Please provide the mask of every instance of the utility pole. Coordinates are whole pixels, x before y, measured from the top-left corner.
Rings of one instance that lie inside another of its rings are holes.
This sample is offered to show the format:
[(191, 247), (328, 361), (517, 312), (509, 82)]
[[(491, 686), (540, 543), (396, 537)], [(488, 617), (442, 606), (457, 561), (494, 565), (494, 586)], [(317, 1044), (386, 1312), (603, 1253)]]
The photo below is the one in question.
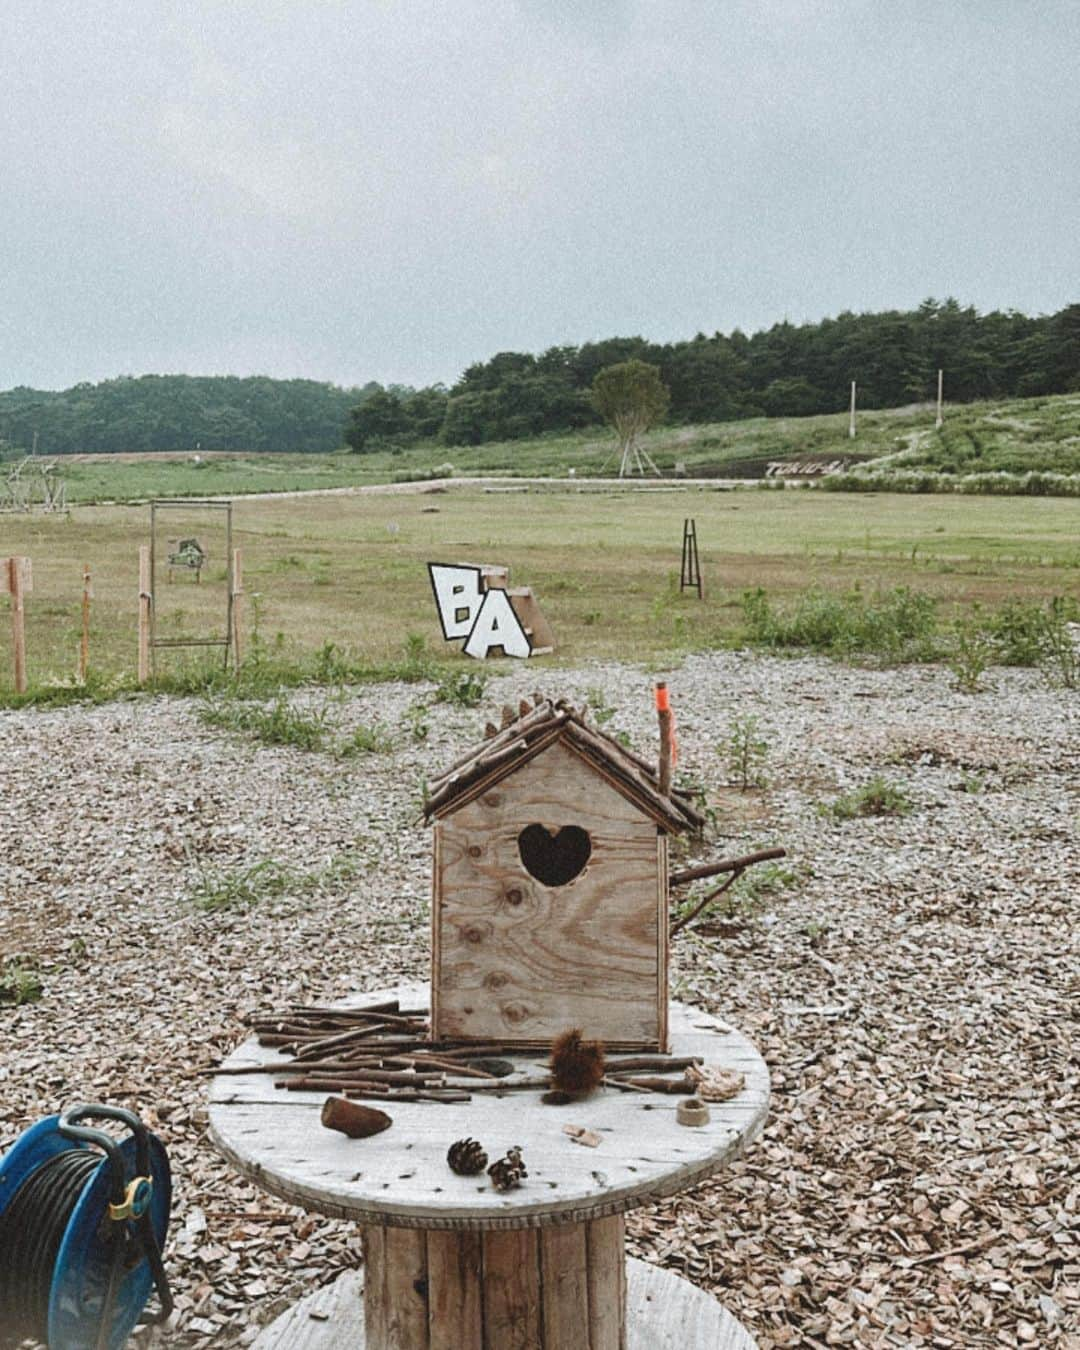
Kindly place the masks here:
[(854, 439), (856, 435), (856, 383), (853, 379), (851, 384), (849, 431), (849, 438)]
[(940, 430), (943, 424), (943, 371), (940, 367), (938, 371), (937, 396), (937, 409), (935, 425), (935, 429)]

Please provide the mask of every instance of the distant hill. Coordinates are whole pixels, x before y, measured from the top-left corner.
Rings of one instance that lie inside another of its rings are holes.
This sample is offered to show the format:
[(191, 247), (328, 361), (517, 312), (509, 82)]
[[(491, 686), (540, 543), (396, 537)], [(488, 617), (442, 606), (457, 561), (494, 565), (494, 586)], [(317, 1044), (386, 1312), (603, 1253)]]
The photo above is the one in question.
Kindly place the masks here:
[(800, 418), (846, 409), (851, 381), (857, 381), (860, 410), (897, 408), (933, 398), (940, 367), (949, 404), (1080, 392), (1080, 303), (1034, 318), (1014, 311), (981, 313), (956, 301), (927, 299), (915, 310), (857, 314), (849, 312), (811, 324), (783, 322), (748, 336), (737, 329), (661, 345), (636, 335), (549, 349), (540, 354), (502, 352), (468, 367), (452, 388), (366, 385), (352, 390), (308, 380), (166, 375), (128, 376), (51, 393), (21, 387), (0, 393), (0, 448), (33, 449), (47, 455), (160, 451), (327, 452), (347, 445), (364, 454), (428, 444), (462, 447), (586, 431), (600, 423), (589, 394), (597, 372), (610, 365), (635, 358), (656, 365), (671, 394), (668, 425), (689, 426), (753, 419)]
[(347, 413), (380, 388), (374, 384), (356, 390), (308, 380), (277, 380), (266, 377), (147, 375), (122, 377), (96, 384), (83, 383), (58, 393), (21, 387), (0, 393), (0, 443), (30, 451), (36, 434), (39, 453), (51, 455), (110, 452), (221, 450), (323, 452), (341, 448)]

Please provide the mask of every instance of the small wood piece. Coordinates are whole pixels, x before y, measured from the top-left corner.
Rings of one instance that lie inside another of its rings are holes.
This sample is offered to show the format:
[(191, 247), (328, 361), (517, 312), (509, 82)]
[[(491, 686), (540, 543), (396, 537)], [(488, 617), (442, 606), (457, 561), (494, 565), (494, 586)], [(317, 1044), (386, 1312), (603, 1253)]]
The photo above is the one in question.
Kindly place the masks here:
[(369, 1137), (382, 1132), (391, 1126), (392, 1118), (382, 1111), (339, 1097), (328, 1097), (323, 1105), (320, 1118), (324, 1127), (340, 1132), (351, 1138)]
[(598, 1147), (602, 1141), (602, 1136), (582, 1126), (567, 1124), (563, 1126), (563, 1132), (574, 1142), (590, 1148)]

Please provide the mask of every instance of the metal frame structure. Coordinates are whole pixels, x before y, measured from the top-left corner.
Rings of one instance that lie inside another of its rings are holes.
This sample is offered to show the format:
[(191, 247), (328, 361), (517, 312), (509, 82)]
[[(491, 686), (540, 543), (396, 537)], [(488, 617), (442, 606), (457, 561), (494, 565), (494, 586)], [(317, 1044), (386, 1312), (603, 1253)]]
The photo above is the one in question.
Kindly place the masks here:
[[(223, 647), (224, 668), (228, 670), (230, 654), (233, 646), (233, 616), (234, 594), (232, 533), (232, 501), (205, 499), (162, 499), (151, 501), (150, 580), (150, 644), (151, 674), (156, 675), (156, 651), (160, 648), (207, 647)], [(226, 624), (224, 637), (202, 638), (157, 638), (156, 633), (156, 553), (158, 512), (181, 509), (225, 510), (226, 517)]]
[(700, 567), (696, 529), (696, 521), (692, 518), (684, 518), (680, 586), (680, 593), (688, 589), (695, 590), (699, 599), (703, 599), (703, 584)]

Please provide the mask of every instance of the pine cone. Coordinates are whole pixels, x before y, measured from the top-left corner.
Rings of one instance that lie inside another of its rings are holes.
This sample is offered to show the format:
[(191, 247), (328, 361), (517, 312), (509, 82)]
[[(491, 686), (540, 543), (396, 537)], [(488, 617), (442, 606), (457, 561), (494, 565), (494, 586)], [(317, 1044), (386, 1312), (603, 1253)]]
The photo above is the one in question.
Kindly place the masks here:
[(504, 1158), (498, 1160), (487, 1169), (493, 1185), (497, 1191), (503, 1192), (519, 1187), (523, 1179), (528, 1175), (522, 1159), (520, 1146), (515, 1146), (509, 1150)]
[(466, 1138), (453, 1143), (447, 1153), (447, 1161), (451, 1169), (458, 1175), (467, 1176), (477, 1175), (483, 1171), (488, 1161), (487, 1155), (480, 1143), (472, 1138)]

